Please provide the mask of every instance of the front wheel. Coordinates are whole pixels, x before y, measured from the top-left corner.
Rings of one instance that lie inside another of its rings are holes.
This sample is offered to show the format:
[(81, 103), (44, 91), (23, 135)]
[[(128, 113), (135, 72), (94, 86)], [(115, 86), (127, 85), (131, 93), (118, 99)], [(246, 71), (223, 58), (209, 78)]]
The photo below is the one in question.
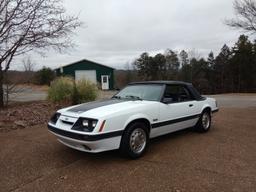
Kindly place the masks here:
[(203, 112), (200, 117), (196, 126), (196, 130), (200, 132), (205, 132), (209, 131), (209, 130), (211, 126), (211, 116), (209, 111), (203, 111)]
[(149, 135), (148, 130), (144, 123), (138, 122), (136, 122), (128, 126), (123, 135), (122, 138), (120, 146), (120, 151), (123, 155), (128, 156), (134, 159), (137, 158), (141, 157), (145, 152), (147, 148), (149, 140)]

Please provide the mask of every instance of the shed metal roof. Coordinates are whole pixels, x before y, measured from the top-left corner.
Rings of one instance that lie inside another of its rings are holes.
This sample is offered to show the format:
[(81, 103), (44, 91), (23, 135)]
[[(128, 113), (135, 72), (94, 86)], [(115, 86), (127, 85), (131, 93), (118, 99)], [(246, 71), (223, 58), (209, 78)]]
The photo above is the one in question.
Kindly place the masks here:
[(72, 65), (80, 62), (84, 62), (83, 61), (92, 63), (96, 65), (99, 65), (105, 67), (110, 68), (114, 70), (115, 68), (108, 66), (98, 63), (96, 63), (96, 62), (85, 59), (80, 60), (75, 62), (72, 62), (72, 63), (61, 66), (57, 68), (55, 68), (55, 70), (58, 69)]

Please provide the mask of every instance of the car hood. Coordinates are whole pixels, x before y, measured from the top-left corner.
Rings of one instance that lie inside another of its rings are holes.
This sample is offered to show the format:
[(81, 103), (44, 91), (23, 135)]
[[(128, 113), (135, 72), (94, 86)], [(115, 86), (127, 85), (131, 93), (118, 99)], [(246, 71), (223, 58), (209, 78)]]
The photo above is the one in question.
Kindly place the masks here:
[(156, 101), (133, 100), (132, 100), (111, 99), (110, 100), (106, 100), (91, 102), (65, 108), (59, 111), (61, 114), (70, 116), (75, 117), (83, 117), (98, 118), (107, 116), (116, 113), (120, 114), (126, 111), (133, 112), (139, 111), (143, 111), (144, 107), (145, 106), (150, 107), (150, 104), (156, 104)]

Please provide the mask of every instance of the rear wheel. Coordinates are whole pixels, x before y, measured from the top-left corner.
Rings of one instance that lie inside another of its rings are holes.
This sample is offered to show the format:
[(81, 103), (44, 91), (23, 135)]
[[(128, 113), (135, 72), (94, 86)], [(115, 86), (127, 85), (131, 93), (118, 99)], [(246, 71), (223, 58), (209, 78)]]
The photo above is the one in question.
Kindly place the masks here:
[(205, 132), (209, 131), (209, 130), (211, 126), (211, 116), (210, 112), (205, 110), (201, 115), (198, 122), (196, 126), (196, 130), (200, 132)]
[(144, 123), (140, 122), (136, 122), (128, 126), (123, 135), (122, 138), (120, 146), (120, 151), (123, 155), (128, 156), (135, 159), (141, 157), (145, 152), (148, 146), (149, 139), (149, 135), (148, 130)]

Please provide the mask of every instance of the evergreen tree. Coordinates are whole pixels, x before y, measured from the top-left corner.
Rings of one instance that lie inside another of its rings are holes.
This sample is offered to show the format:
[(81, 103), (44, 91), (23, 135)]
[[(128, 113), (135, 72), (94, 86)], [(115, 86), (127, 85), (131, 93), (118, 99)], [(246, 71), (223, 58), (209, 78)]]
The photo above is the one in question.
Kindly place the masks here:
[(215, 63), (214, 53), (211, 51), (209, 54), (207, 59), (208, 65), (210, 68), (214, 68), (213, 67)]
[(168, 49), (165, 51), (166, 65), (167, 79), (177, 79), (178, 71), (179, 71), (180, 63), (178, 57), (178, 55), (173, 51), (169, 49)]
[(152, 56), (151, 58), (147, 52), (145, 52), (140, 55), (140, 58), (136, 59), (134, 63), (133, 64), (138, 71), (138, 75), (143, 79), (141, 80), (151, 80), (153, 78), (155, 71), (153, 70), (155, 70), (153, 66), (152, 65)]
[(254, 75), (252, 73), (255, 69), (255, 57), (253, 49), (253, 44), (249, 41), (248, 36), (242, 35), (241, 35), (232, 50), (233, 56), (231, 60), (232, 65), (230, 66), (231, 72), (232, 70), (233, 83), (235, 86), (235, 90), (233, 91), (239, 92), (248, 91), (253, 88), (254, 82)]
[[(230, 72), (228, 69), (229, 67), (229, 63), (231, 54), (230, 49), (225, 43), (221, 50), (219, 54), (216, 58), (214, 67), (215, 77), (215, 86), (216, 84), (215, 90), (219, 93), (227, 91), (228, 88), (226, 87), (225, 86), (224, 82), (229, 83), (229, 82), (225, 80), (228, 79)], [(233, 87), (233, 85), (230, 86)]]
[(167, 78), (166, 61), (166, 59), (164, 55), (160, 53), (158, 54), (153, 57), (153, 61), (152, 61), (153, 63), (154, 75), (152, 79), (153, 80), (163, 80)]
[(188, 53), (184, 50), (183, 49), (180, 53), (181, 66), (183, 67), (184, 66), (189, 64)]
[(209, 78), (207, 75), (209, 67), (208, 68), (208, 63), (204, 58), (200, 58), (198, 61), (196, 58), (192, 58), (190, 63), (192, 71), (191, 72), (192, 79), (192, 83), (197, 87), (200, 92), (204, 92), (204, 93), (208, 91), (209, 89), (209, 82), (208, 78)]
[(207, 60), (208, 66), (208, 70), (207, 68), (206, 74), (209, 84), (209, 88), (208, 92), (211, 93), (215, 93), (216, 90), (214, 89), (216, 88), (214, 80), (215, 74), (214, 68), (215, 66), (215, 58), (213, 52), (211, 51), (208, 56)]

